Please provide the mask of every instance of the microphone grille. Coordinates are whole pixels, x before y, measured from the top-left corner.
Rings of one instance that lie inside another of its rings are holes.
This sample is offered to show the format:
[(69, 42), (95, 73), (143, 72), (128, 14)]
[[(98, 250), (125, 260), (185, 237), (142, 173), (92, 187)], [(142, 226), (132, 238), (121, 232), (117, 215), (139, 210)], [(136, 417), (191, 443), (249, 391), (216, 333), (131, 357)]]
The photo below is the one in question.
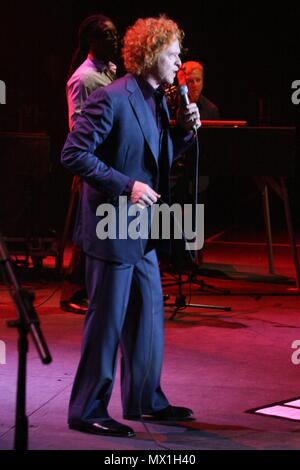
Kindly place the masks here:
[(188, 89), (187, 85), (180, 85), (179, 88), (179, 93), (182, 97), (183, 96), (188, 94)]

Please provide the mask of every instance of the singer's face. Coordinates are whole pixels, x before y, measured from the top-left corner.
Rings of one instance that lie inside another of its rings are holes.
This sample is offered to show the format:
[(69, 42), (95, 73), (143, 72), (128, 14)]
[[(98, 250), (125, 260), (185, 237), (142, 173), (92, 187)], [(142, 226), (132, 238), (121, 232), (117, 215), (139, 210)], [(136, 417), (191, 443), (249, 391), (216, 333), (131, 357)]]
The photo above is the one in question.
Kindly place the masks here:
[(176, 39), (165, 49), (159, 55), (157, 63), (154, 69), (154, 73), (159, 84), (164, 83), (168, 84), (172, 84), (176, 76), (177, 72), (181, 65), (180, 54), (181, 50), (180, 49), (179, 41)]

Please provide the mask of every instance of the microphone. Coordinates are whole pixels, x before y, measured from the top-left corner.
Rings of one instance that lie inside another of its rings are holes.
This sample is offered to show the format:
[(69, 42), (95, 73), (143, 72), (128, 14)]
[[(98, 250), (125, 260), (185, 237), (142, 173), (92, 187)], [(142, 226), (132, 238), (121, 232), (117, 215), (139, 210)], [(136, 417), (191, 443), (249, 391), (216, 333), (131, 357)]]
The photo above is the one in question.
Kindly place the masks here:
[(182, 106), (187, 107), (190, 103), (188, 95), (188, 89), (187, 85), (180, 85), (178, 90)]
[[(188, 89), (187, 85), (180, 85), (178, 88), (178, 90), (180, 98), (181, 105), (184, 107), (187, 107), (190, 103), (190, 101), (188, 95)], [(199, 127), (201, 126), (201, 123), (200, 122), (200, 126), (196, 126), (198, 125), (196, 123), (193, 127), (193, 131), (196, 135), (197, 131), (198, 127)]]

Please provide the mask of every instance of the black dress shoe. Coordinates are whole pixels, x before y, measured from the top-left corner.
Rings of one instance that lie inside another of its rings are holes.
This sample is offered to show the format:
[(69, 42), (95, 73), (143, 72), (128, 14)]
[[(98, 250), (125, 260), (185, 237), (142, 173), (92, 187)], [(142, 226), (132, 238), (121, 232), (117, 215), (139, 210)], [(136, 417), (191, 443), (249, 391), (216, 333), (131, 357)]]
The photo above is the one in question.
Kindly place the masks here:
[[(144, 420), (158, 421), (177, 421), (194, 420), (193, 416), (193, 412), (190, 408), (169, 405), (165, 408), (156, 412), (148, 413), (143, 414), (142, 416)], [(124, 415), (124, 419), (131, 420), (139, 420), (141, 416), (135, 415)]]
[(61, 310), (68, 312), (85, 315), (87, 313), (88, 309), (88, 302), (85, 300), (83, 300), (79, 302), (67, 301), (62, 301), (60, 302), (60, 306)]
[(75, 430), (83, 432), (101, 435), (105, 436), (126, 437), (131, 437), (135, 436), (133, 429), (116, 421), (112, 419), (107, 419), (100, 422), (89, 423), (83, 422), (77, 423), (75, 424), (69, 423), (69, 428)]

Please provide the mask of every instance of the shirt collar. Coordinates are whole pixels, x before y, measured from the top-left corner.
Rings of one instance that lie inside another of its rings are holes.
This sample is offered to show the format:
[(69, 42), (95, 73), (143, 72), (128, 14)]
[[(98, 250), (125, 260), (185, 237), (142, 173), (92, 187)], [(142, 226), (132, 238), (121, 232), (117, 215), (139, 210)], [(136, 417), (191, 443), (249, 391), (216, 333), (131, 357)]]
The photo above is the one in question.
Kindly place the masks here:
[(87, 57), (87, 59), (91, 61), (95, 66), (97, 69), (97, 71), (102, 72), (108, 71), (112, 73), (112, 74), (116, 74), (117, 67), (116, 66), (113, 62), (109, 61), (108, 64), (92, 56), (93, 55), (89, 53)]
[(152, 98), (154, 98), (155, 94), (155, 89), (141, 76), (136, 76), (136, 80), (143, 94), (145, 99)]
[(155, 89), (141, 76), (135, 76), (136, 80), (142, 92), (144, 97), (146, 100), (151, 98), (155, 100), (155, 102), (160, 102), (162, 99), (164, 95), (164, 90), (162, 86), (159, 86), (159, 87)]

